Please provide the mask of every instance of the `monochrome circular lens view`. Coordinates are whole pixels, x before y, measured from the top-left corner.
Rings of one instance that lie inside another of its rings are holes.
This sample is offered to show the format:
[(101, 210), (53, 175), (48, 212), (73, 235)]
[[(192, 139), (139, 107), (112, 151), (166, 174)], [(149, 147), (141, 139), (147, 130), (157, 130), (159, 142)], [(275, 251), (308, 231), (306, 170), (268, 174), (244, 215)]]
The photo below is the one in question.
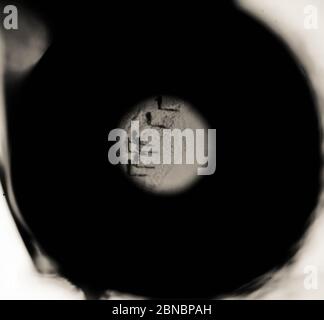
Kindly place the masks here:
[(211, 298), (248, 291), (266, 275), (286, 264), (296, 251), (296, 245), (303, 239), (318, 199), (320, 180), (320, 141), (319, 123), (312, 91), (298, 63), (282, 41), (262, 26), (231, 6), (221, 6), (216, 20), (214, 8), (203, 5), (202, 21), (196, 23), (198, 5), (192, 11), (182, 6), (172, 14), (177, 23), (164, 23), (171, 9), (164, 12), (160, 7), (149, 13), (139, 10), (128, 17), (114, 13), (116, 20), (98, 19), (98, 32), (83, 27), (83, 15), (73, 15), (82, 21), (72, 24), (90, 32), (87, 44), (84, 32), (73, 32), (73, 42), (59, 19), (53, 43), (37, 64), (24, 78), (19, 86), (8, 88), (6, 95), (6, 123), (2, 126), (8, 128), (8, 164), (5, 170), (7, 182), (13, 195), (7, 192), (10, 207), (31, 231), (31, 235), (21, 232), (29, 251), (35, 257), (31, 239), (55, 262), (61, 275), (93, 297), (100, 297), (107, 291), (151, 298)]

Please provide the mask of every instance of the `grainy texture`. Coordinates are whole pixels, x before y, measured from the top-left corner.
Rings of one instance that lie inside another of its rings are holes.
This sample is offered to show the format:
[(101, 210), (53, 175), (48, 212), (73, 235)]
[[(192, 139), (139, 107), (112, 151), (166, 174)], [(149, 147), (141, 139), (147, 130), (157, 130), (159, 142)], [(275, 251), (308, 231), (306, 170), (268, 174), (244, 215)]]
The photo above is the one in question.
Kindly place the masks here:
[[(140, 131), (147, 129), (157, 129), (160, 133), (160, 141), (161, 159), (163, 158), (162, 135), (164, 129), (178, 129), (183, 130), (187, 128), (194, 129), (208, 129), (205, 121), (194, 111), (193, 107), (186, 102), (174, 97), (161, 96), (159, 97), (153, 97), (138, 104), (125, 118), (121, 124), (121, 128), (126, 130), (131, 138), (129, 141), (129, 147), (136, 137), (131, 131), (131, 121), (139, 121), (139, 127)], [(197, 174), (198, 163), (190, 164), (171, 164), (145, 165), (141, 162), (138, 164), (130, 164), (124, 167), (125, 172), (139, 185), (148, 190), (155, 192), (170, 193), (182, 191), (188, 187), (198, 179)], [(182, 154), (184, 160), (185, 158), (186, 148), (186, 144), (183, 143)], [(171, 150), (171, 157), (173, 160), (174, 152), (174, 147), (172, 143)], [(144, 142), (140, 140), (140, 149)]]

